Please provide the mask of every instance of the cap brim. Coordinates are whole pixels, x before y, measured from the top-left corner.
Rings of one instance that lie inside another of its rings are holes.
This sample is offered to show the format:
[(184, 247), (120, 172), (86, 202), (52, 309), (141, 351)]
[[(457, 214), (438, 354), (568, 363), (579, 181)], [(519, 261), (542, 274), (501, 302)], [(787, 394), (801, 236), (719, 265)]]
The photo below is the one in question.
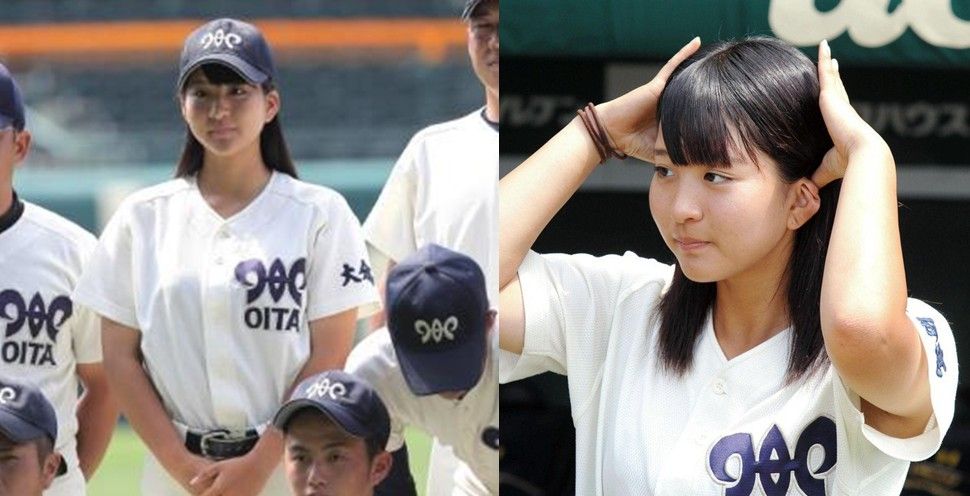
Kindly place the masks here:
[(334, 408), (330, 405), (321, 403), (305, 398), (302, 398), (286, 402), (279, 410), (274, 418), (273, 423), (279, 430), (284, 431), (286, 426), (293, 417), (299, 412), (308, 408), (312, 408), (324, 414), (342, 429), (351, 435), (362, 438), (366, 438), (372, 435), (364, 424), (346, 412), (338, 408)]
[(446, 350), (418, 351), (411, 349), (404, 349), (395, 344), (394, 348), (403, 374), (408, 385), (414, 394), (422, 396), (454, 391), (468, 391), (477, 384), (483, 371), (487, 344), (485, 339), (470, 339), (460, 345)]
[(196, 69), (205, 64), (210, 63), (217, 63), (229, 68), (238, 74), (245, 80), (251, 84), (256, 85), (261, 85), (269, 79), (269, 76), (242, 59), (232, 54), (226, 53), (210, 53), (194, 61), (186, 67), (180, 76), (177, 87), (182, 89), (187, 79)]
[(0, 410), (0, 431), (13, 442), (18, 444), (43, 437), (48, 437), (48, 433), (18, 416), (8, 411)]
[(467, 3), (463, 10), (460, 18), (464, 21), (468, 21), (472, 16), (476, 8), (483, 3), (484, 0), (480, 0), (468, 3)]

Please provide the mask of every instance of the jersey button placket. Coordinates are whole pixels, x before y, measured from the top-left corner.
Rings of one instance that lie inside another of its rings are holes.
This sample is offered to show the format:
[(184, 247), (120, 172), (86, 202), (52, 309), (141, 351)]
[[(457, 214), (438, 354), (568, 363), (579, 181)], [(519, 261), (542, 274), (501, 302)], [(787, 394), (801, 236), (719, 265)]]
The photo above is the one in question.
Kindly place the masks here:
[(230, 344), (233, 336), (232, 301), (232, 288), (233, 270), (226, 265), (230, 265), (230, 243), (227, 226), (223, 226), (214, 233), (210, 246), (213, 264), (208, 271), (203, 304), (207, 314), (204, 316), (206, 337), (206, 360), (215, 419), (219, 425), (243, 425), (246, 421), (244, 409), (240, 408), (238, 396), (235, 392), (239, 383), (236, 372), (236, 359), (234, 355), (234, 347)]

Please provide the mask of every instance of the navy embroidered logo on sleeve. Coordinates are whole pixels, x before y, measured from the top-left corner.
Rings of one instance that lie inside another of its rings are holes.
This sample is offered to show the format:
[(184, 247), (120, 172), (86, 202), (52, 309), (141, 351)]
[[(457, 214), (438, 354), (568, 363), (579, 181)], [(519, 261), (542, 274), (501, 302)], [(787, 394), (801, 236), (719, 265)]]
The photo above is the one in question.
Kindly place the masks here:
[[(250, 329), (298, 331), (300, 327), (300, 311), (302, 303), (302, 296), (307, 284), (306, 277), (306, 259), (301, 257), (293, 262), (288, 270), (280, 258), (274, 259), (267, 270), (266, 265), (261, 260), (251, 259), (240, 262), (235, 269), (236, 280), (243, 286), (247, 288), (246, 301), (249, 306), (244, 313), (244, 321)], [(272, 306), (253, 305), (267, 291), (272, 301)], [(289, 294), (293, 304), (280, 304), (284, 294)]]
[[(737, 433), (721, 438), (711, 449), (708, 462), (710, 473), (717, 483), (726, 486), (724, 494), (728, 496), (749, 496), (753, 494), (756, 480), (760, 482), (766, 496), (784, 496), (788, 494), (793, 472), (796, 484), (806, 496), (825, 496), (824, 476), (820, 478), (835, 466), (837, 459), (837, 447), (836, 428), (834, 421), (826, 417), (819, 417), (804, 429), (798, 438), (793, 457), (779, 428), (774, 424), (766, 435), (756, 457), (754, 443), (750, 433)], [(820, 465), (813, 469), (809, 463), (809, 452), (818, 445), (824, 455)], [(728, 471), (729, 461), (736, 456), (740, 462), (740, 475), (736, 477)]]
[(920, 317), (916, 319), (921, 325), (929, 336), (934, 337), (936, 342), (935, 346), (936, 364), (936, 374), (938, 377), (942, 377), (947, 368), (944, 359), (943, 352), (939, 342), (939, 336), (933, 319)]
[[(4, 341), (0, 349), (0, 357), (4, 363), (55, 366), (53, 347), (56, 343), (60, 328), (73, 314), (73, 302), (66, 296), (56, 296), (47, 304), (39, 293), (34, 293), (29, 302), (16, 290), (9, 289), (0, 291), (0, 318), (8, 321), (5, 327)], [(43, 331), (49, 342), (42, 342), (37, 339)], [(20, 333), (26, 328), (28, 336)]]
[(347, 263), (344, 263), (340, 277), (343, 277), (342, 286), (343, 287), (347, 286), (350, 282), (359, 283), (365, 281), (369, 281), (373, 286), (374, 280), (371, 267), (362, 258), (358, 267), (356, 268)]

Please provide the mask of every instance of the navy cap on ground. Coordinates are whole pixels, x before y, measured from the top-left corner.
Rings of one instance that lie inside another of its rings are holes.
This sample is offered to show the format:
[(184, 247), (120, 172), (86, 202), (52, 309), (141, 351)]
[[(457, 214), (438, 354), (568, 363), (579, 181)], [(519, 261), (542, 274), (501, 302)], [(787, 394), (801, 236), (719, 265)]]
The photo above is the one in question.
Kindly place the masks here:
[(11, 127), (19, 131), (24, 129), (25, 125), (25, 111), (22, 96), (18, 86), (6, 66), (0, 63), (0, 129)]
[(181, 90), (188, 76), (197, 68), (206, 63), (218, 63), (230, 68), (251, 84), (260, 85), (267, 81), (274, 80), (277, 75), (270, 48), (260, 30), (251, 24), (231, 18), (220, 18), (206, 23), (191, 33), (186, 40), (180, 57), (178, 87)]
[(379, 446), (385, 446), (390, 435), (390, 419), (387, 409), (375, 390), (364, 380), (339, 370), (332, 370), (319, 373), (304, 380), (296, 387), (289, 400), (280, 407), (273, 420), (274, 425), (285, 432), (289, 421), (299, 412), (307, 408), (313, 408), (323, 413), (350, 435), (366, 439), (377, 439)]
[[(28, 442), (45, 437), (49, 438), (52, 446), (56, 445), (58, 426), (55, 410), (49, 401), (38, 388), (30, 384), (20, 382), (4, 377), (0, 377), (0, 430), (8, 439), (17, 444)], [(62, 456), (58, 474), (66, 473), (66, 465)]]
[(431, 243), (402, 260), (389, 272), (386, 286), (387, 324), (398, 361), (409, 388), (417, 395), (426, 395), (452, 391), (466, 391), (472, 388), (481, 377), (487, 353), (486, 318), (489, 309), (484, 276), (480, 267), (470, 257)]

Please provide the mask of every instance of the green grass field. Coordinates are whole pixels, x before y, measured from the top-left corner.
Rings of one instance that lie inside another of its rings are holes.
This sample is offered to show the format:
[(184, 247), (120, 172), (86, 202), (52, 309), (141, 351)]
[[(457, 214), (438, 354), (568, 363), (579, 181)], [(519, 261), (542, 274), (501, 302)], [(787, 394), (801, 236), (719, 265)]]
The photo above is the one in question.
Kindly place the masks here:
[[(95, 476), (88, 485), (88, 495), (93, 496), (130, 496), (139, 494), (139, 485), (144, 455), (147, 449), (128, 424), (120, 424), (115, 432), (105, 458)], [(416, 482), (419, 495), (424, 495), (428, 461), (430, 450), (430, 438), (420, 430), (408, 429), (405, 436), (409, 452), (409, 461), (413, 476)]]

